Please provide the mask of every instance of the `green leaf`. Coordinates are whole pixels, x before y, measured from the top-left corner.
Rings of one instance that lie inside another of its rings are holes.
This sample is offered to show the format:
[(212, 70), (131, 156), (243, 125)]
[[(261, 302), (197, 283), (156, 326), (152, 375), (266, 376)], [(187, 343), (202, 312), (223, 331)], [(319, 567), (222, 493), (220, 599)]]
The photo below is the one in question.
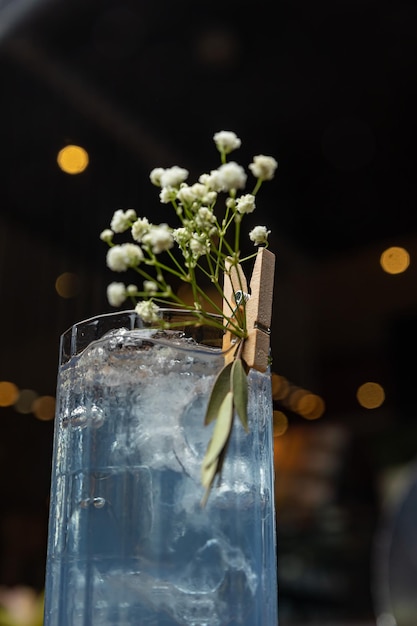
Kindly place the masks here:
[(233, 362), (230, 362), (222, 368), (215, 381), (212, 389), (204, 421), (204, 424), (207, 425), (214, 420), (217, 419), (221, 406), (227, 394), (231, 388), (231, 375), (230, 375)]
[(233, 395), (232, 391), (229, 391), (224, 398), (219, 409), (216, 422), (203, 462), (203, 470), (211, 465), (215, 461), (216, 461), (227, 443), (231, 431), (233, 420)]
[(203, 463), (201, 474), (201, 481), (203, 486), (209, 491), (218, 469), (218, 458), (216, 460), (206, 467)]
[(207, 467), (202, 466), (202, 483), (205, 488), (205, 492), (201, 502), (201, 506), (203, 507), (206, 505), (211, 489), (211, 487), (216, 475), (220, 471), (218, 468), (218, 459), (209, 466)]
[(241, 358), (237, 358), (233, 361), (231, 373), (231, 378), (233, 397), (234, 404), (236, 411), (245, 430), (248, 431), (248, 417), (247, 413), (248, 397), (248, 388), (247, 375)]

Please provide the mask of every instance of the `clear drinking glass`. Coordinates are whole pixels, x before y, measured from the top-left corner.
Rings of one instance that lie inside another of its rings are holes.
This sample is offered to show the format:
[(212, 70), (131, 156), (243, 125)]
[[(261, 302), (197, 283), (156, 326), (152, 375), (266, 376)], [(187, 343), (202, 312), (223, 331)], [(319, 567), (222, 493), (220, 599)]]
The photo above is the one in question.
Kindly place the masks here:
[(249, 433), (235, 419), (220, 482), (215, 482), (205, 507), (201, 505), (204, 491), (200, 481), (202, 460), (213, 428), (202, 423), (213, 381), (225, 362), (221, 347), (221, 330), (188, 324), (189, 313), (165, 310), (163, 316), (183, 326), (175, 330), (158, 330), (147, 327), (132, 311), (99, 316), (74, 325), (61, 338), (51, 492), (45, 599), (45, 626), (276, 626), (277, 618), (276, 544), (273, 480), (271, 375), (252, 370), (249, 375)]

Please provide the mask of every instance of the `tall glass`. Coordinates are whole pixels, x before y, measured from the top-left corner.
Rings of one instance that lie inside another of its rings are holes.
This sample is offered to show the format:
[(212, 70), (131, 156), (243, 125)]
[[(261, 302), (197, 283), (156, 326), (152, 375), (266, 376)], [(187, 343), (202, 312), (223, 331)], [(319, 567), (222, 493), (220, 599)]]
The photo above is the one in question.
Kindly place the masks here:
[(221, 332), (209, 327), (190, 326), (184, 312), (166, 310), (163, 315), (184, 327), (172, 331), (147, 328), (137, 314), (131, 311), (100, 316), (74, 325), (61, 338), (51, 493), (45, 600), (45, 626), (275, 626), (277, 622), (276, 556), (272, 440), (272, 405), (269, 373), (249, 372), (249, 433), (235, 420), (220, 481), (215, 483), (205, 506), (201, 504), (204, 493), (200, 480), (202, 461), (213, 427), (202, 425), (212, 383), (225, 362), (221, 347)]

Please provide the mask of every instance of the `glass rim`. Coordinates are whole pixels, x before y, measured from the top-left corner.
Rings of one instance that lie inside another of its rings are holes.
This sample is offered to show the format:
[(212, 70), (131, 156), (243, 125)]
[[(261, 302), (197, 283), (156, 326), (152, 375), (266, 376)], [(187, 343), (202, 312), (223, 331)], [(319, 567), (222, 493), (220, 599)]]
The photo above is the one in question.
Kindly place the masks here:
[[(225, 332), (222, 315), (208, 313), (204, 314), (219, 321), (221, 326), (211, 325), (203, 319), (197, 319), (195, 324), (192, 323), (193, 318), (198, 318), (198, 311), (172, 307), (160, 308), (160, 317), (178, 317), (176, 325), (171, 328), (164, 328), (155, 323), (145, 323), (138, 313), (132, 309), (103, 313), (95, 315), (75, 323), (60, 335), (60, 365), (64, 364), (74, 357), (79, 355), (94, 342), (99, 342), (108, 332), (125, 329), (129, 331), (155, 331), (155, 333), (144, 338), (151, 343), (172, 343), (172, 336), (176, 331), (183, 332), (186, 338), (194, 339), (196, 343), (188, 345), (177, 343), (176, 348), (188, 351), (195, 350), (216, 356), (227, 354), (233, 347), (223, 348), (223, 339)], [(180, 320), (188, 317), (191, 323), (181, 325)], [(160, 331), (160, 336), (154, 336)]]

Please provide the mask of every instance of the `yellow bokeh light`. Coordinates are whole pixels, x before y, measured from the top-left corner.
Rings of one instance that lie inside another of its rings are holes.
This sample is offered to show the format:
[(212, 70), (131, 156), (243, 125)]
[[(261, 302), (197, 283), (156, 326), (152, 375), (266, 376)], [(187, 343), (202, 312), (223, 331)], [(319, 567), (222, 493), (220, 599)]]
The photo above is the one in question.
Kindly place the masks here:
[(283, 435), (287, 431), (288, 427), (288, 419), (286, 415), (281, 411), (275, 410), (273, 413), (273, 436), (276, 437)]
[(0, 381), (0, 406), (5, 407), (13, 405), (16, 401), (18, 397), (19, 393), (19, 389), (14, 383), (7, 381)]
[(22, 414), (27, 414), (32, 412), (32, 408), (33, 404), (38, 397), (38, 394), (33, 390), (29, 389), (21, 390), (15, 403), (14, 402), (14, 407), (16, 411)]
[(37, 419), (44, 421), (48, 421), (54, 419), (55, 413), (55, 406), (56, 402), (54, 396), (42, 396), (35, 399), (32, 405), (32, 411)]
[(291, 410), (295, 412), (299, 411), (298, 410), (298, 406), (302, 398), (309, 393), (307, 390), (300, 388), (296, 387), (292, 392), (288, 398), (288, 405)]
[(75, 145), (67, 145), (59, 151), (57, 158), (57, 162), (61, 170), (69, 174), (73, 175), (82, 173), (87, 167), (89, 163), (89, 157), (87, 151), (82, 147)]
[(380, 407), (383, 403), (385, 399), (385, 394), (384, 390), (380, 384), (373, 382), (366, 382), (359, 387), (356, 394), (357, 399), (360, 405), (368, 409), (372, 409)]
[(315, 394), (311, 393), (306, 393), (300, 397), (297, 403), (296, 410), (300, 415), (306, 419), (312, 420), (320, 418), (323, 414), (325, 409), (325, 404), (323, 399), (319, 396)]
[(383, 252), (380, 258), (380, 262), (382, 269), (386, 272), (390, 274), (398, 274), (404, 272), (409, 267), (410, 261), (410, 257), (408, 251), (401, 247), (390, 247)]
[(55, 287), (58, 294), (63, 298), (73, 298), (78, 294), (79, 290), (79, 279), (77, 275), (73, 273), (69, 272), (65, 272), (56, 278)]
[(285, 398), (288, 394), (290, 389), (290, 385), (287, 379), (284, 377), (274, 373), (272, 373), (271, 383), (272, 385), (272, 395), (274, 400), (281, 400)]

